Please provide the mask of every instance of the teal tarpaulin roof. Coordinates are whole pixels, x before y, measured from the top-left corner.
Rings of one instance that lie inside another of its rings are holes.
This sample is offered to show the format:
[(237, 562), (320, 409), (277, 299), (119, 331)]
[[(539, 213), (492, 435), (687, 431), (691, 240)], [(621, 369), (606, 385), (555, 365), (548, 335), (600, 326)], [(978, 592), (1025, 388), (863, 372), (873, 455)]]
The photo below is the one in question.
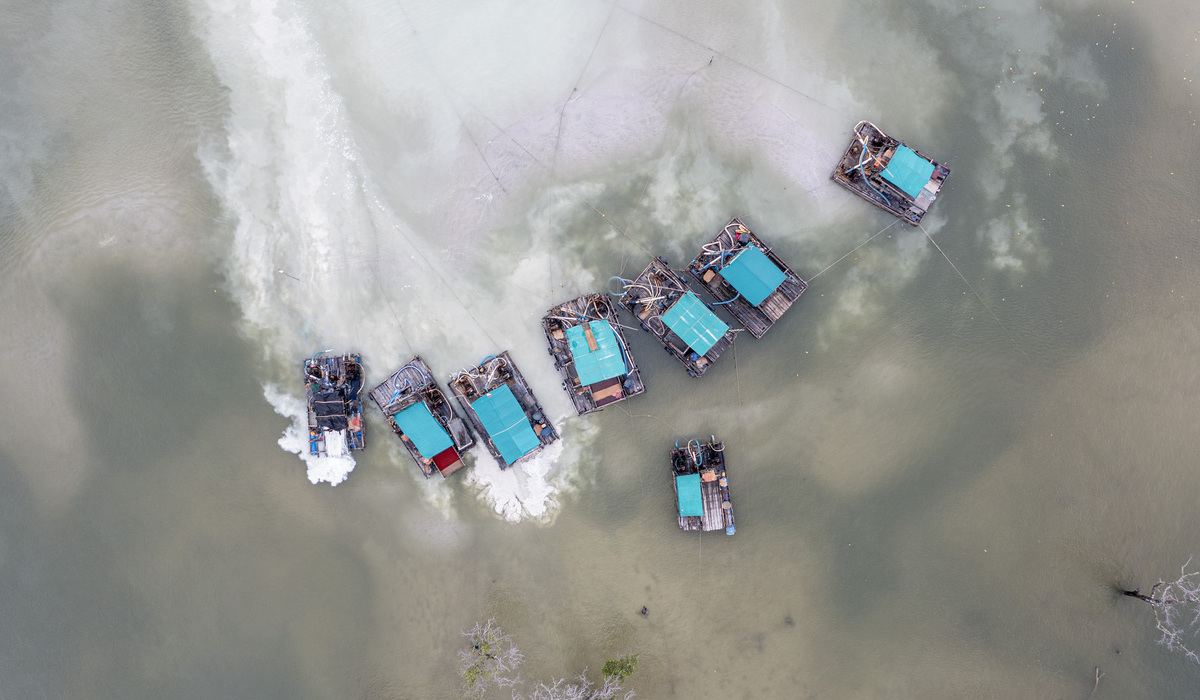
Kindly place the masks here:
[(708, 352), (717, 341), (729, 330), (729, 326), (713, 314), (694, 293), (689, 291), (661, 316), (663, 323), (674, 332), (694, 351), (702, 355)]
[(701, 489), (700, 474), (691, 474), (675, 476), (679, 511), (680, 517), (693, 516), (700, 516), (704, 514)]
[(503, 385), (472, 402), (472, 407), (478, 416), (493, 443), (505, 461), (510, 464), (540, 445), (540, 441), (533, 430), (522, 408), (507, 385)]
[(733, 260), (720, 270), (720, 274), (752, 305), (757, 306), (779, 287), (786, 278), (786, 274), (777, 266), (756, 245), (750, 245), (735, 256)]
[(900, 145), (881, 174), (886, 179), (911, 197), (915, 199), (928, 182), (934, 170), (934, 165), (920, 156), (904, 145)]
[(623, 359), (615, 332), (607, 321), (600, 320), (590, 322), (589, 327), (597, 346), (596, 350), (591, 351), (584, 325), (572, 326), (566, 330), (569, 348), (574, 360), (577, 373), (583, 385), (589, 385), (626, 374), (627, 370)]
[(393, 417), (401, 431), (414, 443), (417, 449), (426, 459), (430, 459), (446, 449), (453, 446), (453, 441), (433, 416), (423, 401), (418, 402), (396, 413)]

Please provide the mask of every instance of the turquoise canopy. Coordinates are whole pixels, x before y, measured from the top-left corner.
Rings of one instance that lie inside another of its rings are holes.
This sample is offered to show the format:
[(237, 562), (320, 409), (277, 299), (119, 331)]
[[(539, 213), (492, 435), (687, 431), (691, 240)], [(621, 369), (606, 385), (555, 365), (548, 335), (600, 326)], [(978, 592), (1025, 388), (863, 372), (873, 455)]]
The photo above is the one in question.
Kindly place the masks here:
[(679, 475), (675, 477), (679, 512), (680, 517), (697, 516), (703, 516), (704, 512), (701, 491), (700, 474)]
[(478, 416), (493, 443), (506, 463), (511, 464), (541, 444), (534, 432), (522, 408), (507, 385), (502, 385), (472, 402), (471, 406)]
[(757, 306), (779, 287), (786, 278), (786, 274), (755, 245), (749, 245), (734, 257), (732, 261), (720, 270), (721, 275), (752, 305)]
[[(614, 331), (608, 321), (600, 320), (583, 325), (572, 326), (566, 330), (569, 348), (574, 360), (577, 373), (583, 385), (589, 385), (626, 374), (627, 369)], [(593, 351), (589, 345), (586, 326), (590, 330), (597, 349)]]
[(912, 150), (904, 145), (900, 145), (881, 174), (886, 179), (911, 197), (915, 199), (928, 182), (934, 170), (934, 164), (919, 156)]
[(423, 401), (419, 401), (392, 416), (403, 434), (409, 438), (415, 445), (419, 453), (427, 459), (430, 459), (446, 449), (453, 446), (453, 442), (451, 438), (433, 416)]
[(663, 323), (680, 337), (696, 353), (703, 355), (729, 330), (729, 326), (720, 320), (694, 293), (689, 291), (661, 316)]

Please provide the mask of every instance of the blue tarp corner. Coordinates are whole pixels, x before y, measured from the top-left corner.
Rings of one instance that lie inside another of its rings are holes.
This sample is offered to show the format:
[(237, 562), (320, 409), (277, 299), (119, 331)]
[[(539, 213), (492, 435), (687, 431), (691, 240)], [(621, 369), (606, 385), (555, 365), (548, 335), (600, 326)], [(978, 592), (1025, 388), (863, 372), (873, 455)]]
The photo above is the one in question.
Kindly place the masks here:
[(702, 355), (708, 352), (724, 335), (729, 330), (729, 326), (719, 319), (694, 293), (689, 291), (672, 305), (661, 317), (664, 324), (674, 332), (695, 352)]
[(472, 408), (478, 416), (493, 443), (506, 463), (511, 464), (541, 444), (522, 408), (507, 385), (502, 385), (472, 402)]
[[(566, 330), (569, 348), (575, 363), (576, 371), (583, 385), (589, 385), (626, 374), (627, 369), (614, 331), (608, 321), (598, 320), (585, 325), (572, 326)], [(593, 351), (586, 336), (589, 329), (597, 349)]]
[(394, 420), (404, 435), (408, 437), (415, 445), (420, 454), (427, 459), (431, 459), (438, 454), (448, 448), (453, 446), (453, 441), (433, 416), (423, 401), (419, 401), (393, 415)]
[(754, 306), (758, 306), (762, 302), (781, 285), (788, 276), (755, 245), (749, 245), (734, 257), (734, 259), (720, 270), (722, 277), (732, 285), (744, 299)]
[(680, 517), (700, 516), (704, 514), (701, 490), (700, 474), (677, 475), (675, 478), (679, 511)]
[(932, 163), (919, 156), (912, 150), (906, 146), (900, 145), (881, 174), (886, 179), (911, 197), (915, 199), (928, 182), (935, 168)]

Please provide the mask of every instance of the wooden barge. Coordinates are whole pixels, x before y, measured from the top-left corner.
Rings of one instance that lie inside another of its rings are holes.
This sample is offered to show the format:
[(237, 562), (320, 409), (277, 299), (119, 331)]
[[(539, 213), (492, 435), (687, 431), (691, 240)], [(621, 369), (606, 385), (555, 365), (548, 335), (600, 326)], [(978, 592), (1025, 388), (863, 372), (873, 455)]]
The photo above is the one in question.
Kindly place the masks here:
[(310, 452), (314, 456), (344, 457), (351, 450), (362, 450), (365, 444), (362, 426), (362, 406), (359, 398), (363, 379), (362, 361), (359, 354), (329, 355), (327, 351), (305, 359), (304, 374), (306, 389)]
[(593, 292), (551, 308), (541, 322), (549, 344), (549, 352), (564, 381), (563, 385), (579, 415), (587, 414), (645, 391), (639, 371), (630, 353), (615, 311), (604, 295)]
[(918, 225), (936, 197), (950, 172), (948, 167), (933, 160), (883, 132), (870, 121), (861, 121), (854, 127), (855, 136), (831, 175), (834, 181), (863, 198), (914, 226)]
[(662, 257), (655, 257), (635, 280), (620, 279), (624, 288), (617, 296), (617, 302), (639, 320), (643, 329), (657, 337), (667, 351), (683, 363), (691, 377), (699, 377), (733, 344), (734, 334), (730, 327), (716, 316), (712, 309), (690, 290), (685, 279), (673, 270)]
[(761, 338), (804, 292), (808, 285), (781, 259), (737, 218), (733, 218), (712, 241), (704, 245), (700, 253), (688, 266), (687, 271), (699, 283), (756, 338)]
[(384, 414), (389, 424), (427, 478), (439, 473), (445, 478), (463, 467), (462, 453), (474, 445), (474, 437), (464, 421), (454, 411), (452, 405), (437, 384), (428, 366), (417, 356), (368, 393), (371, 398)]
[(474, 368), (459, 373), (451, 377), (449, 386), (474, 430), (482, 437), (489, 451), (504, 469), (558, 439), (558, 435), (546, 417), (542, 408), (506, 350), (497, 356), (490, 356)]
[(679, 527), (686, 531), (711, 531), (724, 529), (727, 535), (735, 535), (734, 513), (730, 497), (723, 453), (724, 445), (712, 436), (709, 443), (702, 444), (693, 438), (683, 448), (677, 443), (670, 453), (672, 481), (676, 495)]

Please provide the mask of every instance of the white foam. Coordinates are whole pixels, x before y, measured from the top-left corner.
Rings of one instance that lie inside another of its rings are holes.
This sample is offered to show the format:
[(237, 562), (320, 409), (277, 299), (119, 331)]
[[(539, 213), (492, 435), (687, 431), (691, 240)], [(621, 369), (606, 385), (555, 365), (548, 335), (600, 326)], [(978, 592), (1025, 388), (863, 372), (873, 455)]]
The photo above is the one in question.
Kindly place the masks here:
[(297, 454), (306, 463), (308, 480), (314, 484), (325, 482), (335, 486), (344, 481), (355, 466), (355, 461), (347, 447), (344, 432), (334, 431), (326, 434), (327, 457), (310, 455), (309, 449), (307, 419), (307, 408), (303, 400), (275, 385), (267, 385), (264, 389), (264, 396), (279, 415), (288, 418), (291, 422), (277, 442), (284, 450)]
[(560, 439), (533, 455), (504, 470), (500, 469), (498, 462), (484, 448), (476, 452), (475, 466), (467, 472), (465, 481), (474, 487), (484, 501), (506, 520), (516, 522), (526, 519), (548, 521), (557, 511), (560, 504), (558, 491), (562, 476), (551, 474), (552, 468), (563, 450), (564, 442)]

